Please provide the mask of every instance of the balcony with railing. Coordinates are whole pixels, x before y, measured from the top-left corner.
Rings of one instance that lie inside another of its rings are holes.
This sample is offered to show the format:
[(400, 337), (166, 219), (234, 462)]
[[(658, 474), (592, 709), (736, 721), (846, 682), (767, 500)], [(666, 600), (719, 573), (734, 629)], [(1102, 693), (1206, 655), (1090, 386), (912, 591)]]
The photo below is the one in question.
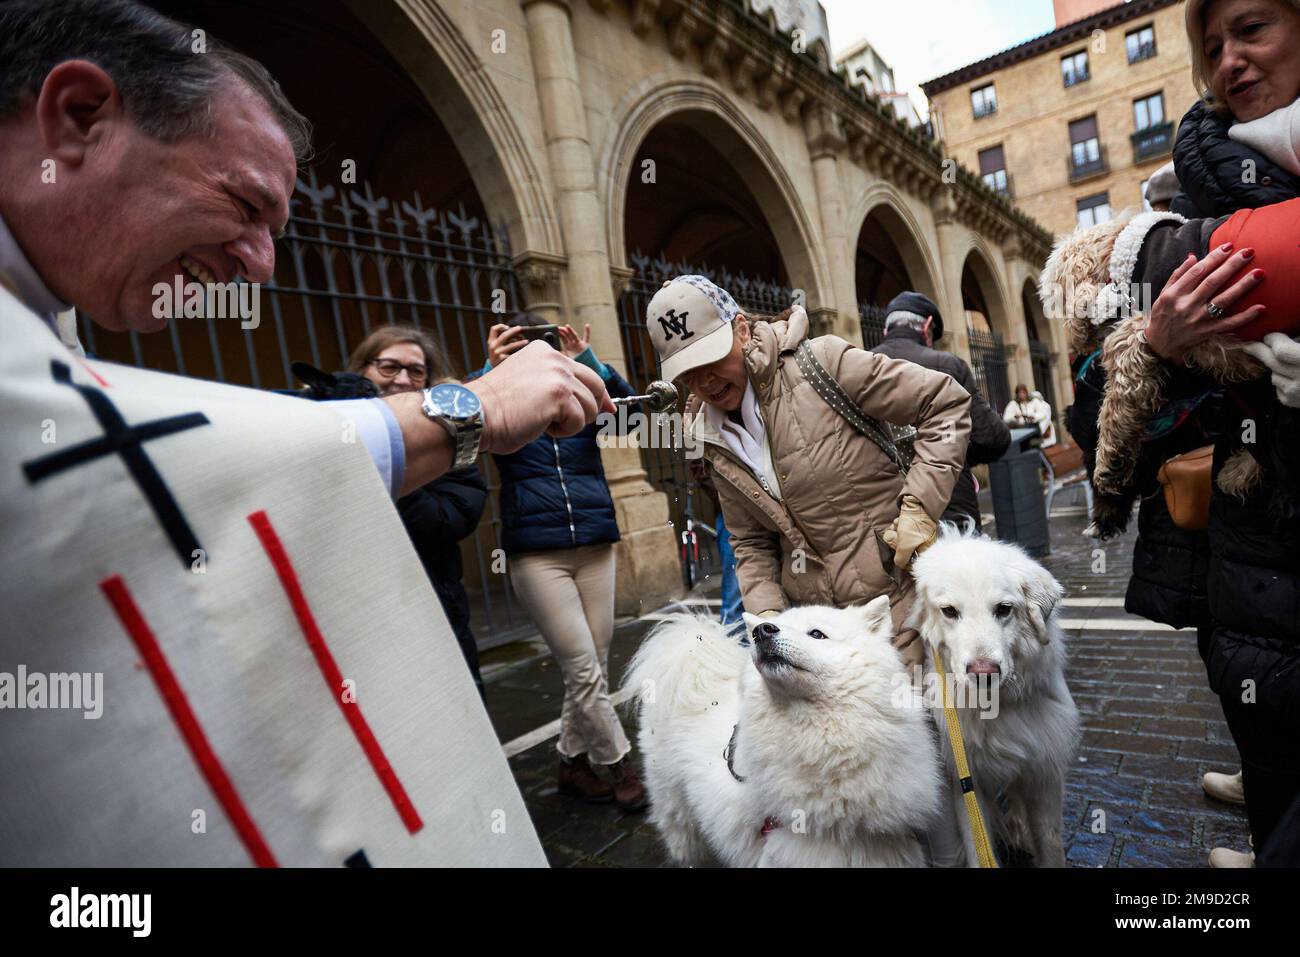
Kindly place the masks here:
[(1090, 80), (1090, 72), (1089, 68), (1085, 67), (1081, 69), (1067, 69), (1063, 71), (1063, 83), (1065, 88), (1069, 88)]
[(1072, 150), (1070, 154), (1066, 159), (1070, 183), (1077, 183), (1097, 176), (1106, 173), (1109, 169), (1106, 146), (1099, 146), (1095, 156), (1089, 156), (1086, 151)]
[(1156, 42), (1152, 41), (1143, 42), (1129, 45), (1128, 50), (1128, 62), (1132, 64), (1155, 57), (1157, 54)]
[(982, 181), (997, 195), (1011, 200), (1014, 196), (1012, 175), (1004, 170), (996, 170), (981, 176)]
[(1166, 121), (1137, 131), (1130, 136), (1133, 149), (1133, 160), (1137, 163), (1168, 154), (1172, 149), (1174, 137), (1174, 123)]

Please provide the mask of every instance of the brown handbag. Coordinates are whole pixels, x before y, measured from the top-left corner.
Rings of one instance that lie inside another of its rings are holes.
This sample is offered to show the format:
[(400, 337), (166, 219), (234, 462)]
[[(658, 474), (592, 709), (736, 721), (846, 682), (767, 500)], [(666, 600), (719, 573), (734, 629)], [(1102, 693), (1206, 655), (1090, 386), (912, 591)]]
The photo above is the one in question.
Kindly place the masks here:
[(1161, 485), (1168, 510), (1175, 525), (1190, 532), (1204, 530), (1208, 525), (1212, 484), (1213, 445), (1209, 445), (1172, 457), (1164, 462), (1157, 473), (1157, 479)]

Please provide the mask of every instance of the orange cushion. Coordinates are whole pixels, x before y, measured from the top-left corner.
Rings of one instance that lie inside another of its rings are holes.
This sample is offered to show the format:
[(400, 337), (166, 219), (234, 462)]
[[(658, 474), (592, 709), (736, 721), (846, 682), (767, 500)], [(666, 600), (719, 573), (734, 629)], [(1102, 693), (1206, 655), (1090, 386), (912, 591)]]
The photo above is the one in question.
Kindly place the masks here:
[(1213, 233), (1210, 249), (1231, 241), (1236, 249), (1253, 248), (1256, 254), (1247, 269), (1262, 268), (1266, 277), (1254, 290), (1233, 305), (1231, 312), (1240, 312), (1255, 304), (1264, 304), (1267, 310), (1261, 318), (1233, 332), (1235, 337), (1244, 341), (1257, 341), (1270, 332), (1294, 333), (1300, 330), (1300, 198), (1264, 207), (1237, 211)]

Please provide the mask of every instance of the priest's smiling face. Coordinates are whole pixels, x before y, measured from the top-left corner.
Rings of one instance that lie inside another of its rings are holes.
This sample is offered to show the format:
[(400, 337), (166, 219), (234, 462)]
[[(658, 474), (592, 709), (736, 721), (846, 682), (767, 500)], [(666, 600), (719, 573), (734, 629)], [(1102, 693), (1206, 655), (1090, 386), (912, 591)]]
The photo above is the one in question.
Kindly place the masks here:
[(168, 320), (154, 318), (155, 284), (174, 284), (178, 274), (182, 282), (227, 283), (239, 276), (252, 283), (266, 283), (273, 277), (275, 258), (273, 238), (286, 224), (295, 178), (294, 150), (269, 109), (256, 94), (232, 83), (215, 99), (216, 127), (211, 136), (193, 136), (174, 143), (164, 143), (133, 130), (123, 146), (117, 223), (109, 230), (118, 236), (117, 243), (102, 251), (100, 286), (85, 297), (88, 314), (109, 328), (151, 331), (164, 327)]
[(32, 246), (25, 250), (52, 291), (110, 330), (158, 331), (168, 323), (156, 308), (158, 284), (230, 282), (238, 275), (255, 284), (270, 281), (274, 270), (274, 237), (286, 224), (297, 169), (292, 144), (267, 103), (240, 80), (228, 79), (211, 95), (211, 131), (165, 142), (144, 132), (127, 111), (111, 78), (93, 63), (69, 60), (52, 69), (33, 108), (40, 149), (53, 156), (56, 181), (15, 199), (31, 200), (26, 209), (15, 207), (12, 216), (27, 215)]

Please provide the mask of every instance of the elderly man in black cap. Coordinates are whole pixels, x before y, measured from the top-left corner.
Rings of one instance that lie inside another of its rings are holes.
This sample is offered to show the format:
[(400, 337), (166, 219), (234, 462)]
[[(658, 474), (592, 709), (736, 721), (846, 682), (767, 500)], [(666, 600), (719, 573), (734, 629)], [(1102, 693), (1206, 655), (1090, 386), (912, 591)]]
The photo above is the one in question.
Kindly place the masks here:
[(929, 369), (946, 373), (963, 386), (972, 397), (970, 442), (967, 450), (966, 465), (957, 481), (942, 519), (962, 524), (970, 517), (978, 530), (981, 521), (975, 484), (970, 466), (994, 461), (1005, 452), (1010, 442), (1010, 430), (979, 392), (970, 366), (958, 356), (932, 348), (944, 333), (943, 320), (937, 305), (925, 295), (912, 291), (905, 291), (892, 299), (886, 308), (885, 338), (873, 351), (895, 359), (907, 360)]

